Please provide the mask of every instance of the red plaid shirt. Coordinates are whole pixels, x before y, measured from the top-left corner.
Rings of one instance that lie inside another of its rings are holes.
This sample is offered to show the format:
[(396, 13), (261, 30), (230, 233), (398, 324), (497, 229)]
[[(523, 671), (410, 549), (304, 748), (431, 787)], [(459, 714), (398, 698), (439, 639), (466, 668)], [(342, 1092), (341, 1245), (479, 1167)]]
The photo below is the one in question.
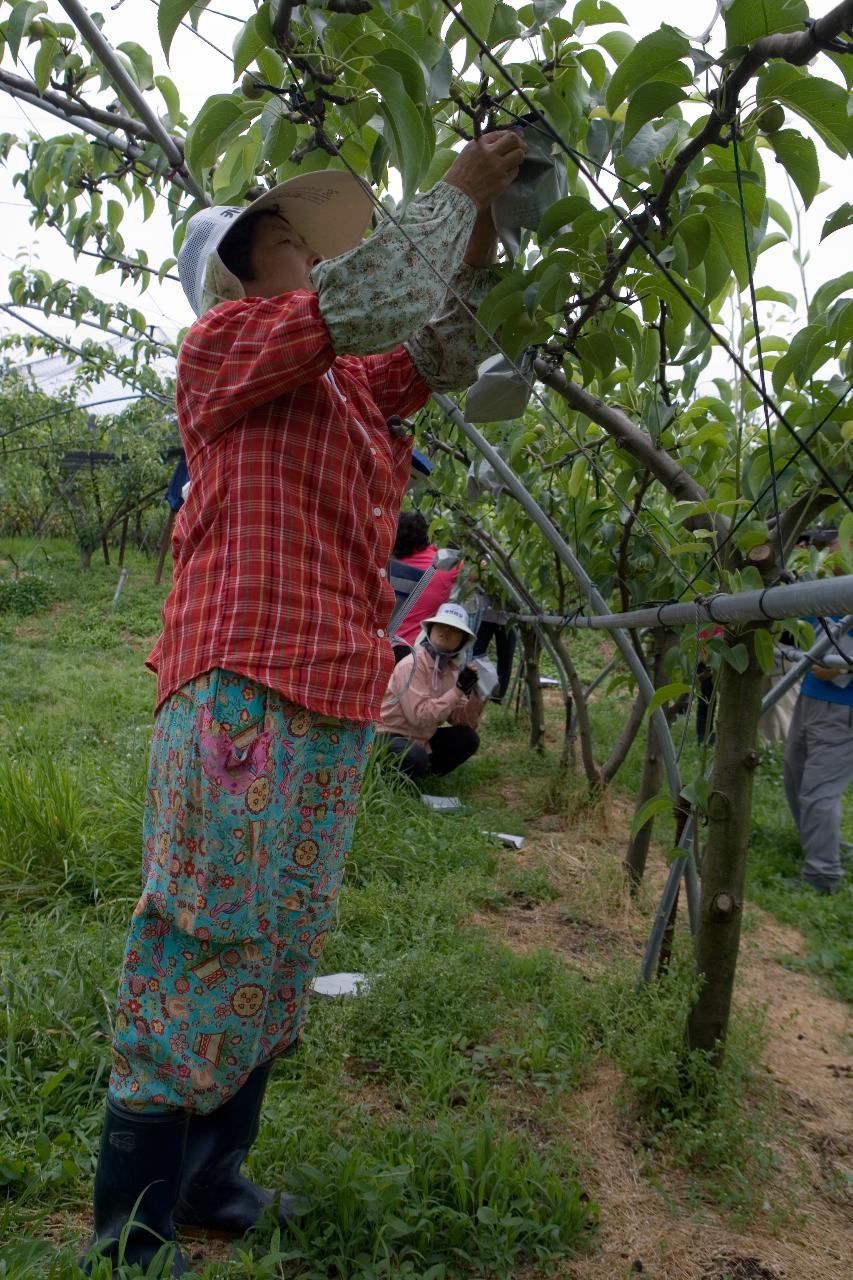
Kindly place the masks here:
[(322, 713), (361, 722), (377, 719), (393, 661), (385, 630), (395, 601), (386, 574), (401, 498), (410, 473), (410, 441), (392, 438), (385, 420), (394, 413), (404, 416), (424, 405), (430, 393), (403, 348), (367, 357), (336, 357), (314, 292), (301, 291), (274, 298), (227, 302), (206, 313), (187, 334), (178, 361), (177, 402), (179, 427), (191, 479), (188, 498), (178, 517), (173, 538), (174, 582), (163, 609), (164, 630), (147, 662), (158, 675), (158, 705), (185, 683), (215, 666), (230, 669), (274, 689), (297, 704)]

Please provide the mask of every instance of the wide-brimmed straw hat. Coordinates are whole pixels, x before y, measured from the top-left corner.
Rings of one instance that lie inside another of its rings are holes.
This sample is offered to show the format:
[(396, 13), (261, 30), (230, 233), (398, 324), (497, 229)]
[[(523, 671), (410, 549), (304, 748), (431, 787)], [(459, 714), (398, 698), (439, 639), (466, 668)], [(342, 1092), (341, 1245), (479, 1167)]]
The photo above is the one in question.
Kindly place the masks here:
[(194, 215), (188, 222), (185, 236), (178, 254), (178, 272), (182, 286), (195, 314), (199, 316), (218, 302), (244, 297), (245, 292), (239, 279), (227, 269), (219, 256), (218, 249), (225, 236), (244, 218), (265, 210), (279, 213), (315, 253), (325, 259), (336, 257), (359, 244), (370, 222), (374, 202), (369, 187), (348, 171), (326, 170), (300, 175), (276, 186), (245, 206), (212, 206)]

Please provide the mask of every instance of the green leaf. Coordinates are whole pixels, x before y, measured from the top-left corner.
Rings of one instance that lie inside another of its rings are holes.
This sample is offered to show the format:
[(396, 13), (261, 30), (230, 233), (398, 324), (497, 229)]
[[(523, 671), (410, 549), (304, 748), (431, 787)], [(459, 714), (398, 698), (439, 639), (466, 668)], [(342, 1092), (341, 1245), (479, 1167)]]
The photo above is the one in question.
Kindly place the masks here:
[(677, 121), (670, 120), (662, 122), (658, 127), (651, 123), (647, 123), (641, 126), (633, 138), (622, 150), (622, 155), (627, 163), (637, 170), (645, 169), (669, 144), (673, 140), (678, 128)]
[(194, 6), (197, 0), (159, 0), (157, 22), (159, 35), (164, 54), (168, 60), (171, 44), (180, 24)]
[(266, 47), (258, 51), (255, 58), (257, 65), (261, 72), (263, 79), (268, 83), (280, 87), (284, 82), (287, 72), (284, 62), (278, 54), (273, 49)]
[(554, 128), (566, 138), (577, 137), (580, 131), (588, 96), (588, 88), (579, 66), (575, 65), (561, 71), (550, 85), (540, 90), (539, 97), (547, 115)]
[(576, 280), (572, 270), (574, 256), (564, 251), (553, 253), (549, 253), (545, 260), (545, 265), (539, 278), (536, 303), (543, 313), (552, 314), (562, 309), (569, 295), (576, 287)]
[(408, 201), (416, 190), (421, 177), (432, 157), (432, 149), (423, 117), (409, 97), (400, 73), (380, 63), (373, 62), (364, 69), (364, 76), (381, 94), (380, 109), (387, 125), (386, 141), (390, 133), (394, 163), (402, 175), (404, 200)]
[(770, 674), (774, 668), (775, 662), (774, 643), (771, 633), (765, 629), (759, 629), (754, 634), (754, 642), (756, 657), (762, 670), (766, 674)]
[(682, 220), (676, 227), (676, 232), (682, 239), (687, 250), (688, 268), (693, 269), (704, 260), (708, 247), (711, 235), (711, 226), (704, 213), (692, 213)]
[(430, 102), (441, 101), (449, 96), (450, 84), (453, 77), (453, 68), (452, 59), (449, 48), (443, 46), (442, 51), (437, 61), (430, 71), (430, 76), (428, 92)]
[(777, 361), (772, 374), (773, 387), (776, 395), (780, 396), (792, 375), (800, 386), (816, 368), (821, 356), (825, 351), (824, 359), (829, 357), (828, 342), (828, 333), (825, 324), (811, 324), (798, 332), (792, 341), (786, 354)]
[(552, 205), (543, 215), (537, 231), (537, 237), (540, 242), (549, 239), (563, 229), (571, 226), (579, 215), (590, 212), (594, 207), (586, 197), (576, 195), (562, 198)]
[(757, 255), (763, 253), (779, 244), (784, 244), (788, 243), (787, 237), (781, 232), (773, 232), (765, 235), (758, 248)]
[(425, 190), (431, 189), (437, 182), (441, 180), (456, 157), (456, 152), (449, 148), (437, 148), (434, 153), (424, 176), (422, 185)]
[(607, 90), (606, 100), (608, 108), (611, 112), (636, 90), (641, 85), (655, 78), (658, 72), (685, 57), (690, 52), (688, 38), (671, 26), (663, 25), (660, 29), (641, 39), (615, 70)]
[(110, 198), (107, 203), (108, 213), (107, 221), (111, 231), (115, 233), (124, 216), (124, 206), (118, 201)]
[(633, 839), (644, 826), (660, 813), (672, 810), (672, 799), (670, 795), (662, 792), (646, 801), (636, 812), (631, 823), (630, 835)]
[(660, 339), (657, 329), (651, 328), (646, 328), (641, 339), (639, 352), (635, 362), (633, 372), (636, 386), (640, 386), (653, 376), (657, 369), (660, 361)]
[(776, 200), (771, 197), (767, 197), (767, 203), (770, 216), (781, 226), (789, 238), (793, 235), (793, 226), (792, 221), (786, 209)]
[(802, 0), (733, 0), (729, 5), (724, 4), (727, 47), (747, 45), (764, 36), (777, 32), (802, 30), (804, 20), (808, 15), (808, 5)]
[(493, 49), (508, 39), (514, 39), (520, 34), (521, 28), (516, 11), (511, 5), (500, 2), (495, 4), (494, 13), (487, 40), (489, 47)]
[(259, 26), (260, 12), (251, 16), (238, 32), (234, 40), (232, 49), (234, 70), (235, 77), (240, 75), (255, 59), (261, 50), (267, 46), (267, 41)]
[(461, 7), (463, 16), (473, 29), (485, 42), (488, 38), (495, 8), (495, 0), (462, 0)]
[(741, 211), (734, 203), (722, 201), (706, 206), (705, 213), (719, 248), (727, 259), (740, 287), (744, 289), (748, 286), (749, 273), (744, 236), (744, 231)]
[[(770, 286), (762, 286), (756, 290), (756, 300), (760, 302), (763, 301), (779, 303), (794, 311), (799, 304), (796, 296), (790, 293), (776, 289)], [(764, 343), (765, 350), (768, 350), (766, 339)]]
[(47, 4), (42, 0), (23, 0), (15, 6), (11, 15), (6, 23), (6, 42), (12, 54), (13, 59), (17, 64), (20, 45), (33, 19), (40, 14), (47, 12)]
[(749, 664), (749, 653), (744, 643), (738, 643), (733, 646), (724, 645), (720, 647), (723, 659), (736, 671), (741, 675), (746, 671)]
[(607, 78), (607, 68), (605, 60), (598, 50), (594, 48), (587, 48), (577, 54), (578, 61), (588, 73), (596, 90), (602, 90)]
[(212, 163), (218, 154), (222, 136), (242, 116), (242, 103), (236, 96), (224, 95), (215, 95), (207, 100), (186, 134), (185, 153), (187, 164), (197, 173)]
[[(681, 795), (702, 812), (706, 812), (708, 802), (711, 792), (711, 785), (708, 779), (700, 777), (683, 786)], [(684, 849), (675, 850), (676, 856), (684, 856)]]
[(485, 295), (476, 312), (476, 317), (489, 333), (494, 333), (505, 317), (516, 314), (524, 308), (524, 295), (525, 281), (523, 275), (506, 275)]
[(588, 364), (605, 376), (611, 372), (617, 363), (615, 348), (612, 340), (606, 332), (600, 331), (581, 334), (577, 341), (577, 355), (583, 363)]
[(572, 18), (572, 24), (575, 28), (582, 22), (588, 27), (601, 24), (618, 23), (627, 25), (627, 20), (616, 6), (606, 0), (582, 0), (576, 5)]
[(598, 39), (598, 43), (611, 57), (615, 63), (620, 64), (631, 54), (637, 43), (634, 38), (626, 32), (618, 31), (608, 31)]
[(757, 90), (759, 103), (774, 100), (788, 106), (811, 125), (833, 152), (845, 159), (853, 141), (853, 119), (847, 113), (849, 94), (841, 86), (788, 65), (775, 63), (769, 66), (759, 78)]
[(666, 703), (673, 701), (685, 693), (690, 693), (690, 685), (680, 681), (668, 684), (657, 689), (648, 705), (647, 712), (650, 716), (660, 707)]
[(126, 41), (116, 46), (131, 62), (137, 83), (141, 89), (148, 90), (154, 86), (154, 74), (153, 63), (150, 53), (137, 43), (132, 41)]
[(664, 112), (688, 96), (679, 86), (668, 81), (654, 80), (642, 85), (632, 94), (626, 113), (622, 141), (623, 149), (641, 126), (653, 119), (660, 119)]
[(287, 108), (280, 98), (275, 97), (266, 103), (260, 117), (260, 128), (263, 141), (261, 158), (276, 168), (288, 159), (297, 142), (297, 129), (286, 116)]
[(573, 463), (567, 487), (568, 496), (572, 499), (577, 499), (581, 492), (582, 487), (588, 471), (588, 464), (585, 457), (578, 457)]
[(412, 101), (423, 106), (427, 100), (426, 84), (423, 72), (419, 63), (411, 56), (396, 47), (378, 52), (375, 56), (375, 63), (389, 68), (399, 74), (408, 95)]
[(246, 188), (253, 180), (261, 148), (260, 132), (252, 128), (248, 132), (237, 137), (230, 142), (221, 163), (215, 171), (213, 183), (215, 203), (222, 204), (234, 203), (244, 195)]
[(849, 226), (853, 223), (853, 203), (845, 202), (826, 219), (820, 238), (822, 241), (836, 231)]
[[(820, 181), (819, 165), (816, 147), (812, 139), (795, 130), (783, 129), (769, 136), (769, 140), (778, 161), (786, 170), (797, 187), (803, 199), (805, 206), (809, 207), (817, 193)], [(788, 234), (790, 237), (791, 231), (789, 222)]]
[(164, 100), (169, 117), (172, 121), (176, 121), (181, 113), (179, 92), (171, 79), (165, 76), (157, 75), (154, 81)]
[(816, 321), (825, 316), (833, 302), (842, 294), (853, 289), (853, 271), (848, 271), (842, 275), (828, 281), (817, 290), (812, 299), (809, 310), (810, 317)]
[(52, 38), (42, 38), (34, 63), (33, 79), (42, 93), (48, 88), (55, 57), (60, 50), (59, 42)]

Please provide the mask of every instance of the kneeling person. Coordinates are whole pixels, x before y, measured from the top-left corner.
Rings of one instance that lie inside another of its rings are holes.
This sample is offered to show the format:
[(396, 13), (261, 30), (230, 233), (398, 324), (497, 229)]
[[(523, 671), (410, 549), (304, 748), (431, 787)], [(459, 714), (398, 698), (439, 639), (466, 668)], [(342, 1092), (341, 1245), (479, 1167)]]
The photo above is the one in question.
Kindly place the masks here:
[(403, 771), (415, 779), (430, 774), (441, 776), (451, 772), (476, 752), (479, 746), (479, 737), (471, 721), (478, 722), (476, 708), (469, 699), (477, 680), (477, 669), (464, 665), (464, 649), (475, 637), (469, 625), (467, 612), (458, 604), (446, 603), (422, 623), (422, 639), (412, 652), (394, 668), (382, 706), (380, 730), (388, 739), (388, 746)]

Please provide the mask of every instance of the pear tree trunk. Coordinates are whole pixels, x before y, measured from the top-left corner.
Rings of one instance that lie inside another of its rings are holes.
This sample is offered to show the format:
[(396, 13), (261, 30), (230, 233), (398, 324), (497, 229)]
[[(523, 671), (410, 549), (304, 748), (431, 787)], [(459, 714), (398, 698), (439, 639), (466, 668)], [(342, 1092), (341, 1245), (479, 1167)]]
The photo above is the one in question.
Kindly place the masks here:
[(574, 715), (577, 731), (571, 722), (567, 710), (566, 729), (561, 767), (566, 767), (570, 760), (573, 740), (576, 732), (580, 740), (582, 761), (587, 780), (592, 791), (601, 785), (601, 776), (595, 761), (590, 720), (583, 686), (573, 662), (569, 648), (559, 634), (558, 628), (553, 628), (551, 635), (555, 650), (562, 662), (570, 686), (573, 703)]
[(736, 637), (736, 645), (745, 647), (749, 659), (742, 673), (725, 662), (720, 676), (714, 762), (707, 811), (707, 841), (703, 857), (699, 923), (696, 936), (696, 970), (701, 986), (688, 1020), (687, 1032), (689, 1048), (709, 1051), (718, 1065), (722, 1060), (729, 1018), (741, 930), (746, 861), (751, 824), (753, 783), (757, 757), (755, 746), (761, 698), (762, 672), (755, 655), (754, 624)]
[[(643, 765), (639, 789), (636, 799), (635, 812), (660, 791), (663, 779), (663, 755), (653, 719), (649, 716)], [(636, 892), (643, 878), (655, 821), (651, 819), (630, 839), (624, 860), (624, 865), (632, 892)], [(657, 627), (653, 634), (653, 644), (651, 659), (653, 683), (656, 689), (666, 684), (666, 658), (676, 641), (675, 633)]]
[(527, 690), (530, 718), (530, 746), (540, 752), (544, 750), (545, 736), (545, 720), (544, 703), (540, 681), (540, 667), (539, 662), (540, 642), (533, 628), (529, 626), (522, 626), (521, 631), (524, 660), (524, 678)]

